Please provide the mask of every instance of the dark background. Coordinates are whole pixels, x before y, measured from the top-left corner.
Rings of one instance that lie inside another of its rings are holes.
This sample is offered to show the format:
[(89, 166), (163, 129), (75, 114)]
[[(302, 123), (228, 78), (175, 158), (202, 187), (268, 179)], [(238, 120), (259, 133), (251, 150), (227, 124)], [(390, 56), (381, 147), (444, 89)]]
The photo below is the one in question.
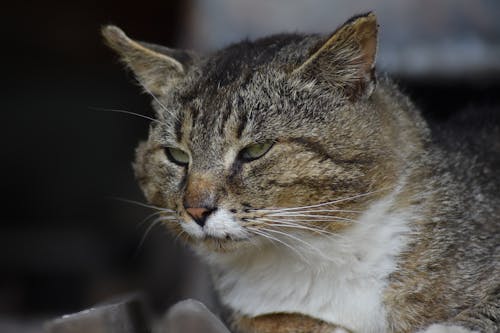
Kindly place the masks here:
[[(191, 296), (210, 302), (210, 295), (201, 290), (207, 283), (203, 266), (195, 265), (191, 254), (173, 241), (161, 228), (154, 228), (140, 247), (141, 239), (149, 225), (141, 222), (152, 211), (129, 203), (118, 201), (116, 197), (144, 201), (134, 179), (131, 167), (135, 145), (147, 135), (148, 121), (128, 115), (92, 110), (93, 107), (119, 109), (150, 115), (149, 98), (141, 93), (130, 74), (123, 71), (115, 55), (103, 45), (98, 29), (104, 24), (111, 23), (121, 26), (132, 37), (174, 47), (186, 45), (182, 31), (189, 25), (196, 25), (191, 14), (192, 1), (164, 1), (154, 2), (99, 1), (27, 2), (3, 6), (0, 23), (1, 45), (1, 129), (2, 157), (0, 167), (2, 178), (0, 241), (0, 321), (4, 318), (43, 318), (79, 310), (116, 295), (136, 290), (144, 291), (157, 311), (162, 311), (174, 301)], [(436, 76), (430, 75), (414, 76), (395, 73), (401, 86), (425, 112), (426, 116), (443, 121), (464, 107), (495, 107), (500, 105), (500, 78), (498, 70), (478, 71), (477, 75)]]
[[(137, 250), (147, 225), (140, 223), (151, 211), (112, 198), (117, 197), (144, 201), (135, 183), (131, 167), (135, 145), (147, 135), (148, 120), (116, 113), (93, 111), (92, 107), (124, 109), (145, 114), (149, 114), (149, 99), (139, 91), (130, 74), (123, 71), (114, 54), (103, 45), (99, 30), (102, 24), (111, 23), (126, 27), (132, 35), (167, 45), (177, 45), (178, 30), (188, 1), (163, 1), (147, 7), (121, 1), (101, 1), (34, 2), (12, 5), (2, 15), (1, 25), (2, 41), (1, 101), (2, 109), (2, 201), (0, 239), (0, 315), (42, 315), (75, 311), (116, 294), (143, 289), (158, 296), (155, 300), (160, 307), (179, 297), (177, 282), (183, 279), (179, 265), (184, 261), (175, 259), (183, 254), (180, 248), (165, 240), (156, 242), (155, 238), (166, 237), (161, 229), (154, 230), (141, 248)], [(165, 244), (159, 249), (151, 243)]]

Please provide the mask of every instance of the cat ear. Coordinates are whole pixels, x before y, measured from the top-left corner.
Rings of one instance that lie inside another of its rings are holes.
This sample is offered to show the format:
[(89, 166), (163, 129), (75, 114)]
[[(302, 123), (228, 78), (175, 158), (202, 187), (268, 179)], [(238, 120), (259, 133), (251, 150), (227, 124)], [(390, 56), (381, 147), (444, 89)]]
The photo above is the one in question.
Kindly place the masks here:
[(378, 27), (376, 17), (372, 12), (364, 15), (353, 17), (336, 30), (325, 42), (311, 51), (311, 55), (304, 63), (294, 70), (293, 74), (298, 74), (308, 79), (312, 79), (321, 84), (326, 84), (340, 89), (350, 98), (369, 96), (373, 91), (376, 83), (375, 72), (375, 60), (377, 48), (377, 33)]
[(123, 61), (134, 73), (139, 81), (146, 90), (156, 95), (162, 95), (180, 78), (184, 76), (188, 66), (193, 62), (193, 55), (187, 52), (147, 43), (135, 41), (127, 37), (125, 33), (117, 27), (110, 25), (102, 28), (102, 33), (108, 45), (118, 53)]

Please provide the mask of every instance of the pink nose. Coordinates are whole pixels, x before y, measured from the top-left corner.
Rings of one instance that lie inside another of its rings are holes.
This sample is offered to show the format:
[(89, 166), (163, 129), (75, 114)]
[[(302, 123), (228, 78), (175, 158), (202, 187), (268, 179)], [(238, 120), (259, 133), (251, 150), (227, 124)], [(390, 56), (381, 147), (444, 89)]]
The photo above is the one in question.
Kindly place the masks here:
[(191, 207), (187, 208), (186, 209), (187, 213), (193, 218), (196, 223), (202, 227), (203, 227), (205, 223), (208, 216), (214, 211), (215, 211), (215, 208), (192, 207)]

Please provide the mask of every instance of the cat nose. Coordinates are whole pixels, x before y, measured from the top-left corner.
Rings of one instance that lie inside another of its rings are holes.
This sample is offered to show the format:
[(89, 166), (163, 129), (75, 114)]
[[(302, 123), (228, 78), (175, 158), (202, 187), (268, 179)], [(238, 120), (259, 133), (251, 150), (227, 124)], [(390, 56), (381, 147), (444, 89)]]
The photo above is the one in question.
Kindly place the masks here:
[(204, 226), (207, 218), (210, 214), (216, 210), (216, 208), (196, 207), (188, 207), (190, 208), (186, 208), (187, 213), (191, 216), (198, 225), (202, 227)]

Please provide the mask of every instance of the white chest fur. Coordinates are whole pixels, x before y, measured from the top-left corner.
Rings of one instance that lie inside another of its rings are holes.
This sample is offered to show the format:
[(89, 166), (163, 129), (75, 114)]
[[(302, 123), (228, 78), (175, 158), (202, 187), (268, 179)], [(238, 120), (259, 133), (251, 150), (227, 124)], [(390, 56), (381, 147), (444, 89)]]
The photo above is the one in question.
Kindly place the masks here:
[(251, 316), (280, 312), (304, 314), (336, 324), (360, 333), (367, 332), (386, 332), (385, 311), (382, 298), (388, 275), (396, 269), (395, 258), (404, 247), (411, 212), (388, 212), (393, 202), (392, 195), (372, 205), (352, 228), (338, 237), (325, 237), (311, 236), (303, 238), (310, 246), (286, 237), (281, 237), (298, 251), (300, 255), (286, 247), (270, 246), (248, 253), (231, 256), (219, 256), (210, 258), (217, 268), (215, 284), (220, 294), (222, 301), (232, 309), (246, 315)]

